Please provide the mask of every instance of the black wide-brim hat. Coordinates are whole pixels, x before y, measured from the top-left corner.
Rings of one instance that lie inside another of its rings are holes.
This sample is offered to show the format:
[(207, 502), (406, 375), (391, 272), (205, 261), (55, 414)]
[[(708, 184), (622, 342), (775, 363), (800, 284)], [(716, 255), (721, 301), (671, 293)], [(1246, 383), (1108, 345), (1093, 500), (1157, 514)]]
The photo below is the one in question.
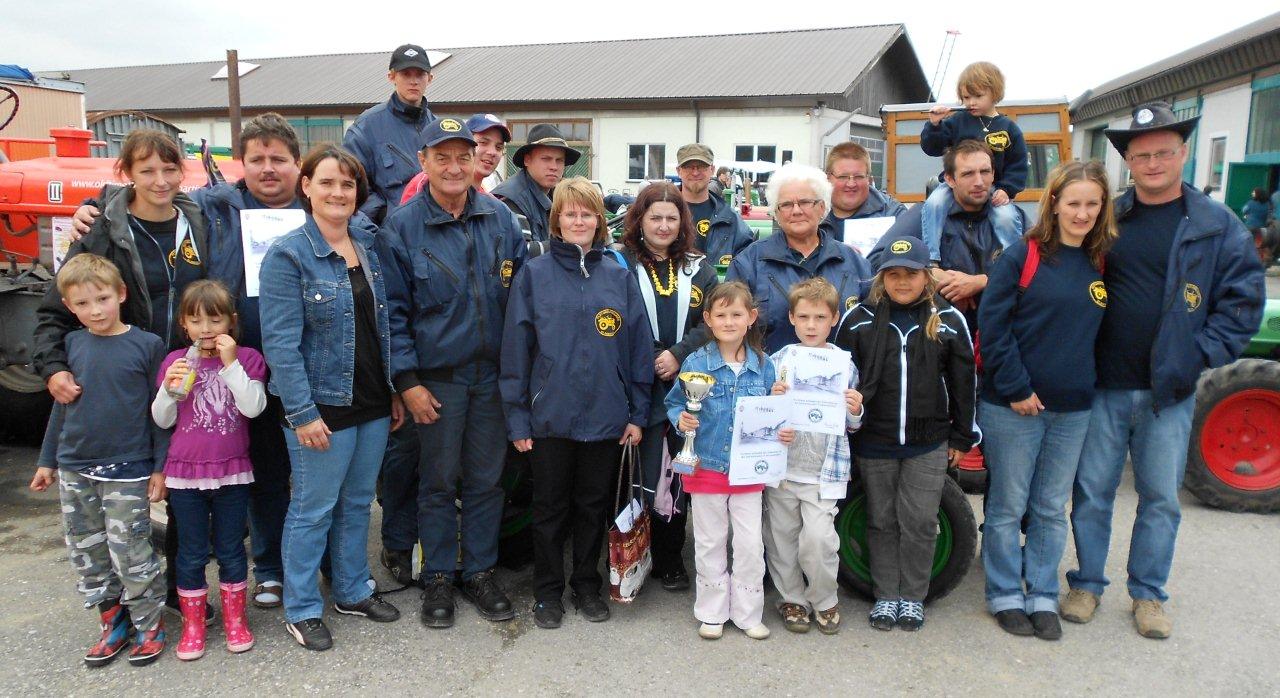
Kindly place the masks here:
[(1168, 103), (1161, 101), (1139, 104), (1132, 112), (1133, 118), (1128, 129), (1106, 129), (1103, 133), (1122, 156), (1126, 154), (1129, 143), (1133, 138), (1148, 133), (1159, 131), (1172, 131), (1179, 134), (1185, 142), (1198, 123), (1199, 115), (1179, 121)]
[(513, 156), (513, 162), (519, 168), (524, 169), (524, 157), (535, 147), (556, 147), (564, 150), (566, 167), (574, 165), (580, 158), (583, 153), (570, 147), (557, 127), (551, 124), (536, 124), (529, 130), (528, 142), (517, 150)]

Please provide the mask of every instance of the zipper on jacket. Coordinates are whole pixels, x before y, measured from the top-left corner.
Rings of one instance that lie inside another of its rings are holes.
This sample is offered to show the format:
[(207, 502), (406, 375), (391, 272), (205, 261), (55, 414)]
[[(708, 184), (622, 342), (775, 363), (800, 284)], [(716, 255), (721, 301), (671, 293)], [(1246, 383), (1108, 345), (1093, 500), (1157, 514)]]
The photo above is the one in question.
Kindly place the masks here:
[[(461, 281), (454, 271), (449, 268), (443, 261), (436, 257), (426, 248), (422, 248), (422, 251), (430, 261), (450, 277), (456, 285), (461, 285)], [(471, 255), (469, 251), (467, 255)]]
[(773, 274), (769, 274), (768, 277), (773, 284), (781, 295), (781, 298), (786, 299), (788, 295), (787, 291), (783, 287)]
[[(589, 279), (590, 275), (585, 266), (585, 257), (586, 251), (579, 246), (578, 247), (580, 255), (579, 265), (581, 273), (584, 278)], [(585, 287), (584, 292), (585, 294)]]
[[(475, 307), (473, 313), (476, 318), (481, 350), (486, 346), (487, 338), (484, 303), (480, 286), (479, 273), (475, 268), (478, 264), (478, 260), (475, 260), (475, 248), (478, 242), (466, 222), (462, 222), (464, 238), (467, 244), (467, 256), (466, 261), (467, 273), (471, 281), (472, 292), (474, 297)], [(476, 352), (474, 358), (479, 358), (480, 352)]]
[(413, 161), (392, 143), (387, 143), (388, 149), (403, 161), (415, 170), (420, 170), (421, 166), (417, 163)]
[(494, 260), (489, 272), (490, 276), (498, 272), (501, 259), (501, 246), (504, 236), (498, 235), (495, 241), (494, 250)]
[(906, 445), (906, 421), (907, 417), (908, 373), (906, 347), (907, 349), (907, 339), (912, 329), (904, 336), (899, 330), (900, 338), (900, 427), (899, 431), (900, 445)]

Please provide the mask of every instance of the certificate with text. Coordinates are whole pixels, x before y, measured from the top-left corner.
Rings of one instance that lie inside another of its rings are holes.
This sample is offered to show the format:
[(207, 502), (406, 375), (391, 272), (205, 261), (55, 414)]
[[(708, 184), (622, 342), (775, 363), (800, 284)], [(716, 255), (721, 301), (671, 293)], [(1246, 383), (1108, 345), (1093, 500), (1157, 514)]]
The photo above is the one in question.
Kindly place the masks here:
[(730, 461), (728, 477), (730, 485), (766, 484), (779, 481), (786, 475), (788, 449), (779, 439), (779, 431), (788, 426), (789, 400), (787, 396), (762, 396), (758, 397), (741, 397), (736, 401), (732, 439), (730, 449)]
[(786, 349), (777, 369), (781, 380), (787, 384), (791, 404), (788, 425), (798, 430), (836, 435), (845, 434), (847, 410), (844, 393), (850, 383), (851, 353), (838, 349), (791, 346)]
[(305, 222), (305, 212), (299, 209), (245, 209), (240, 211), (246, 294), (250, 297), (257, 297), (259, 293), (259, 278), (262, 261), (267, 251), (275, 240), (285, 234), (303, 226)]

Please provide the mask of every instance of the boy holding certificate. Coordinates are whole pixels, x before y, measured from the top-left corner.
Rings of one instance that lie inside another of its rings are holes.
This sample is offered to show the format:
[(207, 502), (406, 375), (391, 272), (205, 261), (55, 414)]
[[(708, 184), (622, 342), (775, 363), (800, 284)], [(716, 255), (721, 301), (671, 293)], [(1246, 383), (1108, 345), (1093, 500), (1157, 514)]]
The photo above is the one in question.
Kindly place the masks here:
[[(811, 609), (820, 631), (828, 635), (838, 632), (840, 621), (837, 594), (837, 580), (839, 540), (833, 524), (839, 501), (844, 498), (850, 476), (850, 447), (847, 435), (804, 430), (798, 425), (794, 441), (789, 447), (786, 478), (767, 487), (765, 494), (765, 542), (768, 570), (782, 598), (778, 608), (787, 629), (801, 634), (809, 630)], [(818, 276), (793, 285), (789, 293), (789, 318), (801, 342), (784, 347), (771, 357), (780, 374), (772, 390), (775, 395), (816, 391), (832, 391), (830, 376), (847, 379), (833, 391), (843, 391), (845, 413), (844, 430), (855, 431), (861, 424), (862, 396), (855, 388), (859, 374), (849, 355), (826, 340), (839, 320), (839, 296), (833, 284)], [(824, 369), (835, 361), (845, 362), (847, 366), (835, 366), (835, 375)]]

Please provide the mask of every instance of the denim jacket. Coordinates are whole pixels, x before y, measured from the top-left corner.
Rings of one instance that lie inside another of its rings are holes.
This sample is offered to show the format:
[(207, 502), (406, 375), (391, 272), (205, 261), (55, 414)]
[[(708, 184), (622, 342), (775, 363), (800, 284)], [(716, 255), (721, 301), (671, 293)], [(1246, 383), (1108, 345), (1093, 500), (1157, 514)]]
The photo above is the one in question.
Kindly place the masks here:
[[(282, 400), (287, 424), (293, 429), (320, 418), (316, 405), (349, 406), (352, 402), (355, 365), (355, 306), (345, 260), (325, 240), (310, 214), (305, 225), (276, 240), (263, 259), (260, 275), (260, 304), (264, 354), (271, 371), (268, 389)], [(349, 223), (348, 232), (374, 297), (382, 363), (387, 385), (391, 386), (389, 325), (384, 280), (371, 232)]]
[[(770, 359), (747, 346), (747, 359), (740, 374), (736, 375), (723, 359), (716, 341), (711, 341), (688, 356), (681, 367), (681, 372), (688, 371), (706, 373), (715, 378), (715, 383), (697, 415), (700, 425), (696, 432), (695, 450), (701, 461), (699, 467), (727, 475), (728, 471), (734, 417), (734, 405), (738, 396), (764, 396), (769, 394), (776, 379), (775, 367)], [(668, 418), (673, 425), (677, 425), (681, 412), (686, 410), (687, 400), (678, 380), (665, 399)]]

